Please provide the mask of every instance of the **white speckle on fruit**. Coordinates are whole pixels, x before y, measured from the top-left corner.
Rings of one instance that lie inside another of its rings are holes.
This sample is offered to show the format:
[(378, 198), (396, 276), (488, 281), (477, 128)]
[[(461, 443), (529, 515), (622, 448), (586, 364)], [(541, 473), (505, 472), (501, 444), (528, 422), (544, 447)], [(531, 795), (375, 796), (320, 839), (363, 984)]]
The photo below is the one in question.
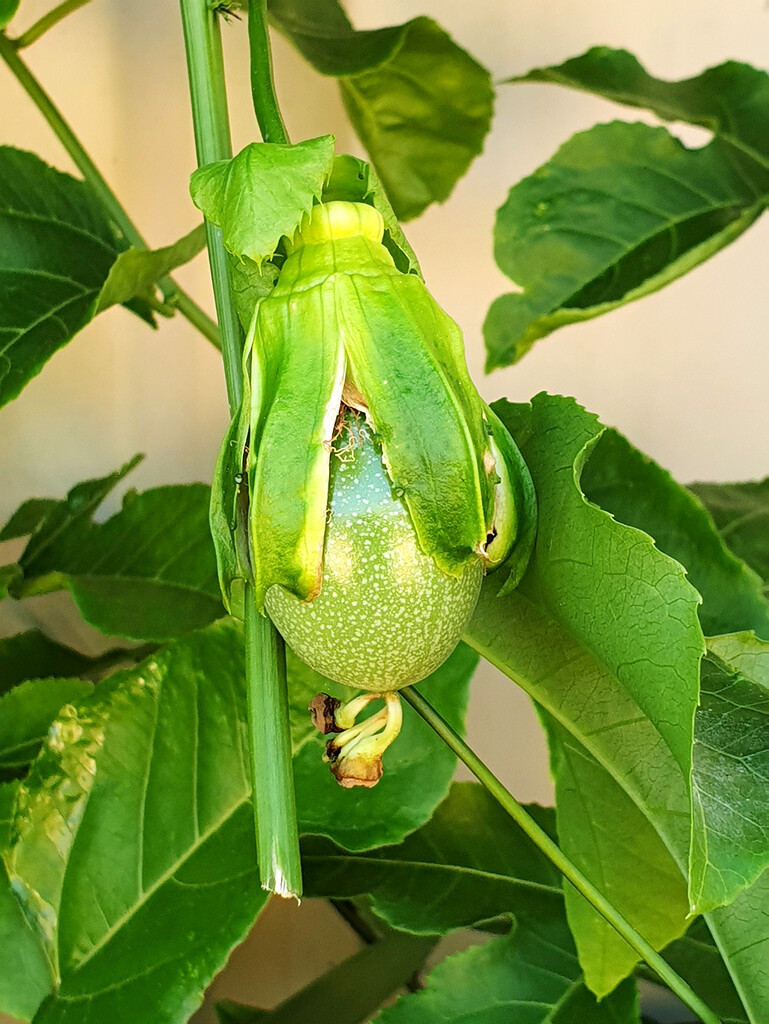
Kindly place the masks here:
[(345, 453), (345, 460), (331, 454), (330, 506), (332, 511), (325, 537), (323, 581), (320, 594), (310, 603), (302, 603), (282, 588), (274, 585), (266, 594), (266, 609), (288, 643), (308, 665), (330, 678), (368, 691), (387, 692), (419, 681), (439, 666), (456, 646), (475, 607), (483, 573), (481, 559), (456, 580), (443, 574), (420, 549), (406, 509), (392, 493), (380, 456), (367, 429), (359, 424), (349, 428), (355, 431), (357, 444)]

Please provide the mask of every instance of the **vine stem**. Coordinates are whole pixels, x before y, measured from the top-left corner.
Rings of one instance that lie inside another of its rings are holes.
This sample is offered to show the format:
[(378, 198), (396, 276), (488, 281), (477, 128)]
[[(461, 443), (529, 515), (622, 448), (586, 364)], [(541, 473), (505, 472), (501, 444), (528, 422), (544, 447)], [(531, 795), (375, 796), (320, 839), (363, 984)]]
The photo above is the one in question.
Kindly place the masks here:
[(35, 42), (50, 29), (71, 13), (91, 2), (91, 0), (62, 0), (64, 1), (45, 14), (21, 35), (12, 41), (14, 46), (18, 49), (24, 48)]
[[(301, 867), (291, 753), (288, 697), (283, 640), (268, 617), (257, 610), (252, 586), (247, 583), (244, 596), (245, 655), (247, 699), (257, 853), (262, 887), (283, 896), (299, 896), (302, 891)], [(197, 156), (200, 165), (231, 157), (231, 147), (219, 19), (206, 0), (180, 0), (189, 75)], [(209, 257), (216, 303), (222, 334), (222, 348), (231, 414), (238, 412), (243, 394), (241, 357), (242, 334), (229, 282), (229, 262), (219, 229), (207, 223)]]
[(399, 692), (417, 712), (478, 779), (516, 823), (573, 886), (641, 957), (658, 976), (704, 1024), (720, 1024), (720, 1020), (690, 987), (590, 881), (533, 819), (478, 756), (418, 691), (411, 687), (406, 687)]
[[(145, 250), (149, 247), (71, 127), (17, 51), (18, 41), (14, 42), (0, 31), (0, 56), (48, 123), (81, 173), (127, 241), (135, 248)], [(220, 348), (219, 332), (215, 323), (171, 278), (165, 278), (158, 283), (165, 302), (174, 307), (216, 347)]]
[(248, 32), (249, 38), (251, 88), (254, 108), (264, 143), (289, 143), (289, 137), (277, 101), (272, 68), (271, 50), (267, 25), (266, 0), (250, 0), (248, 15)]

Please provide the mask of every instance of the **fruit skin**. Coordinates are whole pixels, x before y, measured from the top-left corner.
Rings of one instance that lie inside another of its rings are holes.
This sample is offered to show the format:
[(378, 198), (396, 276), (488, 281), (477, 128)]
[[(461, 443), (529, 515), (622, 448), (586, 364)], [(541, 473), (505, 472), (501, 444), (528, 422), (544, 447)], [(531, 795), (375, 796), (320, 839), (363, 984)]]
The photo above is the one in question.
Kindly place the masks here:
[(341, 683), (374, 692), (388, 692), (419, 681), (441, 665), (458, 643), (477, 602), (484, 568), (480, 558), (458, 579), (440, 572), (432, 558), (422, 552), (405, 506), (393, 493), (378, 448), (362, 418), (348, 413), (331, 457), (330, 511), (325, 540), (321, 593), (310, 602), (301, 602), (281, 586), (273, 586), (266, 594), (265, 605), (270, 617), (295, 652), (315, 670)]

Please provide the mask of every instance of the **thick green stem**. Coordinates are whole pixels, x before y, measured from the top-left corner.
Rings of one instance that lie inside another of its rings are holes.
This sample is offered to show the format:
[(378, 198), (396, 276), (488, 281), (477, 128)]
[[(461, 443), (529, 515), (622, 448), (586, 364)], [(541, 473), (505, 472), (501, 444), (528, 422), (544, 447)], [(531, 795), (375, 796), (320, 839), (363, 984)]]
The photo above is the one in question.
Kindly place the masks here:
[[(245, 648), (252, 777), (256, 815), (256, 838), (262, 886), (282, 895), (301, 895), (302, 887), (291, 756), (287, 686), (283, 642), (270, 620), (257, 612), (252, 587), (245, 586)], [(181, 0), (198, 161), (201, 165), (230, 157), (231, 147), (219, 23), (206, 0)], [(207, 224), (209, 254), (213, 284), (222, 335), (222, 349), (231, 412), (235, 413), (242, 399), (241, 331), (229, 284), (229, 263), (219, 230)]]
[(19, 49), (25, 48), (36, 41), (65, 17), (92, 1), (90, 0), (65, 0), (43, 16), (20, 36), (13, 40), (14, 45)]
[[(113, 220), (129, 243), (137, 249), (148, 249), (147, 244), (66, 120), (17, 52), (16, 45), (4, 34), (0, 32), (0, 56), (33, 101)], [(158, 283), (166, 304), (175, 307), (216, 347), (220, 347), (219, 334), (216, 325), (194, 301), (168, 277)]]
[(706, 1024), (720, 1024), (719, 1019), (690, 987), (616, 909), (537, 824), (483, 762), (455, 731), (413, 687), (407, 687), (399, 692), (456, 754), (525, 833), (566, 878), (616, 930), (671, 990)]
[(252, 96), (256, 115), (263, 141), (269, 143), (286, 143), (290, 140), (278, 105), (273, 78), (271, 53), (266, 14), (266, 0), (249, 0), (248, 23)]

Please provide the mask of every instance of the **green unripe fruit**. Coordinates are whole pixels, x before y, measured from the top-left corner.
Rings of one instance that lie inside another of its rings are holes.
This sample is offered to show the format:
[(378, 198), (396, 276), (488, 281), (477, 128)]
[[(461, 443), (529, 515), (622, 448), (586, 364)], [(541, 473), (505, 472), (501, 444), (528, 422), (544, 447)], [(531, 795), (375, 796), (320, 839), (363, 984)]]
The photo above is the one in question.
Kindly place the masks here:
[(402, 502), (393, 493), (378, 450), (363, 420), (348, 413), (341, 436), (335, 442), (330, 471), (330, 512), (325, 536), (321, 592), (310, 602), (301, 602), (279, 585), (268, 589), (265, 602), (269, 614), (288, 643), (307, 664), (335, 681), (370, 691), (387, 692), (418, 682), (438, 667), (456, 646), (475, 607), (483, 574), (481, 558), (457, 579), (438, 570), (433, 559), (421, 551), (411, 520)]

